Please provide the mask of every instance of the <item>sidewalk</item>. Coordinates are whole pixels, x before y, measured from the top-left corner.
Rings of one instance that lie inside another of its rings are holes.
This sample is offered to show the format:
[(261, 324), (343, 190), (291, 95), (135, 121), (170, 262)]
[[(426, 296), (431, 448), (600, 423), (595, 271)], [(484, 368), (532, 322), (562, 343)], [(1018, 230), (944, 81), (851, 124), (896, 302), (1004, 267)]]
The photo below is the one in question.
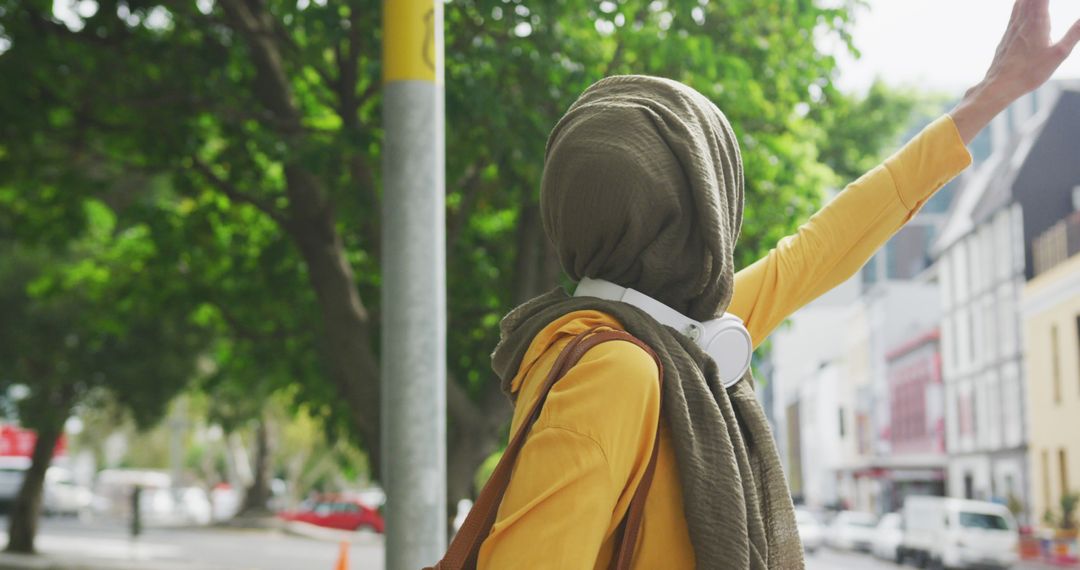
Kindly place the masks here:
[(157, 560), (98, 559), (91, 559), (71, 555), (49, 554), (25, 555), (6, 553), (0, 553), (0, 570), (227, 570), (222, 567)]
[[(383, 536), (372, 533), (345, 532), (298, 523), (283, 525), (275, 529), (246, 526), (190, 528), (153, 528), (134, 541), (125, 535), (123, 528), (85, 525), (71, 521), (50, 521), (51, 528), (46, 528), (36, 541), (38, 555), (19, 555), (0, 552), (0, 570), (327, 570), (336, 569), (344, 543), (349, 553), (349, 570), (376, 570), (383, 565)], [(6, 533), (0, 532), (0, 548), (7, 542)]]
[[(42, 535), (38, 537), (37, 544), (38, 555), (28, 555), (0, 552), (0, 570), (228, 570), (224, 567), (180, 561), (180, 551), (173, 546), (151, 542), (82, 537)], [(0, 543), (7, 543), (6, 533), (0, 533)]]
[(1021, 560), (1018, 567), (1024, 570), (1051, 570), (1074, 569), (1080, 569), (1080, 564), (1055, 564), (1030, 560)]

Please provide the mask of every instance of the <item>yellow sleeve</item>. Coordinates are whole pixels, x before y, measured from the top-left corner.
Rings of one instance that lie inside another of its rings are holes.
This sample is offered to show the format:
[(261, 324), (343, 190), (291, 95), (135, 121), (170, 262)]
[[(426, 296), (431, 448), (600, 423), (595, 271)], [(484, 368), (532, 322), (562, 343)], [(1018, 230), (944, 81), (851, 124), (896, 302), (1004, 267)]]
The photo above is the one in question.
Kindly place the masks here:
[[(522, 448), (491, 533), (481, 547), (477, 565), (480, 570), (510, 568), (592, 570), (599, 558), (610, 559), (612, 543), (609, 539), (625, 513), (651, 453), (660, 411), (658, 372), (653, 360), (640, 347), (621, 341), (611, 341), (591, 349), (552, 389), (541, 414)], [(548, 371), (544, 370), (526, 382), (522, 390), (530, 391), (526, 410), (535, 399), (535, 390)]]
[(743, 319), (756, 347), (790, 314), (855, 274), (870, 257), (913, 216), (933, 194), (970, 164), (971, 158), (951, 118), (947, 114), (932, 123), (885, 162), (853, 182), (799, 228), (795, 234), (784, 238), (764, 257), (736, 274), (733, 298), (728, 311)]

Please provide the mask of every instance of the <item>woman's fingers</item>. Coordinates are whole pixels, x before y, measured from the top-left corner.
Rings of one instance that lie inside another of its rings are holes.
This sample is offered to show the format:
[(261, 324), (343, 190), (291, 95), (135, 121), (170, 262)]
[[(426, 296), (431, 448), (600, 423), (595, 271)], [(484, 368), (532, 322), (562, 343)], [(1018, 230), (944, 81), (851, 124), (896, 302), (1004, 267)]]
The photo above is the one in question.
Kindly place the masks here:
[(1019, 0), (1024, 3), (1024, 9), (1028, 18), (1039, 18), (1044, 16), (1048, 17), (1049, 7), (1049, 0)]
[(1019, 15), (1021, 19), (1027, 18), (1031, 10), (1031, 0), (1017, 0), (1016, 4), (1019, 8)]
[(1008, 29), (1012, 28), (1013, 24), (1016, 22), (1021, 10), (1024, 0), (1014, 0), (1014, 3), (1009, 21), (1007, 28)]
[(1078, 43), (1080, 43), (1080, 20), (1077, 20), (1070, 28), (1065, 35), (1054, 47), (1062, 61), (1067, 58)]

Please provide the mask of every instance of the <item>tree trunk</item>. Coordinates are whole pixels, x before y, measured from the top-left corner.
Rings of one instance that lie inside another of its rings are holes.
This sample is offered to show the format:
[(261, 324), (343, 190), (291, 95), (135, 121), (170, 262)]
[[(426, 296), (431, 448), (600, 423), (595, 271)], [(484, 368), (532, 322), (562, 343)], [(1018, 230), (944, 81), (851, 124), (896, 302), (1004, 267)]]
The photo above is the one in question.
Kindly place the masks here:
[(267, 515), (270, 511), (268, 505), (270, 497), (271, 459), (271, 453), (272, 447), (266, 419), (262, 418), (258, 422), (255, 433), (256, 446), (254, 472), (254, 479), (251, 485), (247, 488), (242, 506), (239, 515)]
[(517, 256), (515, 262), (513, 301), (515, 305), (519, 304), (543, 292), (549, 284), (543, 282), (544, 273), (543, 254), (547, 241), (543, 232), (538, 204), (530, 202), (521, 206), (517, 230)]
[[(373, 346), (373, 325), (359, 294), (337, 225), (333, 204), (322, 182), (299, 162), (285, 164), (288, 218), (277, 218), (298, 245), (319, 302), (325, 334), (326, 352), (339, 397), (348, 406), (354, 427), (367, 451), (375, 479), (381, 475), (379, 365)], [(283, 61), (283, 51), (274, 32), (273, 17), (264, 3), (235, 0), (220, 0), (227, 20), (246, 40), (256, 72), (252, 94), (278, 118), (280, 135), (289, 147), (305, 148), (302, 114), (297, 106)], [(477, 403), (471, 402), (460, 385), (448, 386), (449, 411), (448, 416), (454, 433), (450, 434), (449, 499), (452, 503), (467, 495), (476, 466), (496, 448), (500, 431), (509, 415), (509, 407), (500, 392), (496, 379)], [(514, 302), (518, 304), (552, 285), (558, 273), (542, 231), (538, 207), (529, 192), (522, 195), (522, 215), (518, 234), (519, 256), (515, 267)], [(342, 102), (348, 127), (355, 127), (355, 99), (349, 94)], [(343, 81), (351, 81), (352, 75), (343, 74)], [(351, 84), (342, 82), (343, 89), (352, 89)], [(455, 398), (450, 392), (455, 390), (463, 398)]]
[(475, 488), (474, 480), (478, 467), (498, 448), (500, 441), (498, 429), (455, 429), (451, 431), (449, 446), (447, 493), (450, 502), (448, 511), (451, 517), (455, 514), (457, 501), (464, 498), (475, 499), (479, 489)]
[(314, 227), (309, 230), (298, 228), (293, 232), (308, 269), (309, 280), (316, 293), (321, 310), (328, 356), (339, 397), (347, 404), (353, 425), (368, 455), (373, 478), (379, 479), (381, 474), (380, 434), (380, 378), (378, 365), (372, 344), (370, 319), (357, 290), (351, 267), (346, 258), (341, 237), (333, 227), (333, 217), (328, 217), (322, 227)]
[(44, 426), (37, 432), (37, 438), (33, 452), (31, 465), (25, 474), (22, 485), (10, 512), (8, 552), (23, 553), (35, 553), (34, 545), (41, 509), (45, 474), (51, 461), (55, 447), (62, 431), (66, 414), (57, 414), (60, 418), (51, 425)]
[[(348, 407), (355, 430), (368, 454), (374, 477), (379, 478), (381, 465), (379, 427), (379, 367), (372, 347), (370, 318), (360, 298), (341, 237), (335, 226), (336, 220), (333, 204), (323, 184), (312, 172), (297, 161), (285, 164), (286, 193), (288, 197), (288, 219), (282, 223), (300, 250), (321, 310), (326, 351), (338, 395)], [(264, 3), (235, 0), (221, 0), (227, 22), (246, 39), (256, 73), (252, 87), (254, 96), (263, 106), (277, 117), (279, 133), (289, 148), (306, 148), (301, 110), (297, 106), (284, 62), (283, 51), (274, 28), (274, 17)]]

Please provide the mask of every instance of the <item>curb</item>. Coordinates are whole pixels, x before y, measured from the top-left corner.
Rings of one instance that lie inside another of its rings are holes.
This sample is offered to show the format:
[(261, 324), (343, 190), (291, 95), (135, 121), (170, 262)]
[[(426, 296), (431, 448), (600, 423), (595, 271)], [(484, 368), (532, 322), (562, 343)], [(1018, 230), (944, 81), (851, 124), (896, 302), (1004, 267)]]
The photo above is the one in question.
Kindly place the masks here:
[(286, 534), (320, 541), (337, 543), (346, 542), (353, 544), (374, 544), (383, 542), (383, 535), (368, 531), (348, 531), (328, 528), (297, 521), (286, 522), (281, 529)]
[(269, 517), (251, 517), (235, 518), (222, 521), (218, 521), (200, 528), (218, 528), (234, 530), (282, 530), (287, 523), (283, 519), (271, 516)]

